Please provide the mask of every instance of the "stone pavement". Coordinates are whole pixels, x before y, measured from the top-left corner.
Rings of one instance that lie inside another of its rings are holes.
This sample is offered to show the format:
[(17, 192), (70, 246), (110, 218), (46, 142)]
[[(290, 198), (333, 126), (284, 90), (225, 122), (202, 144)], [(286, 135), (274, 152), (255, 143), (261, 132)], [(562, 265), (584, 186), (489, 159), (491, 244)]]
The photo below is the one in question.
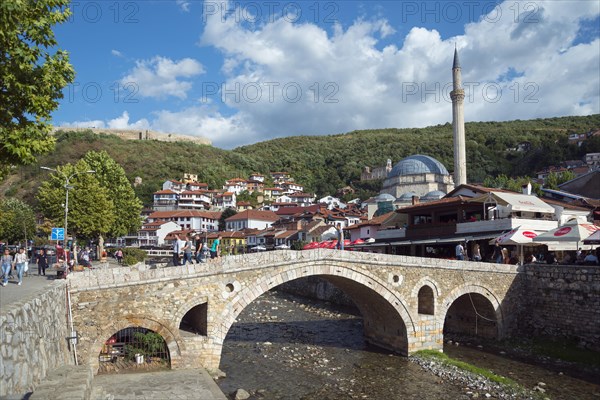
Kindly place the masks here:
[(228, 399), (221, 391), (217, 385), (205, 370), (174, 370), (159, 372), (108, 374), (94, 376), (91, 400), (222, 400)]
[(4, 287), (0, 286), (0, 307), (3, 311), (12, 303), (34, 297), (35, 293), (45, 292), (46, 288), (54, 284), (56, 275), (56, 271), (46, 271), (46, 276), (37, 276), (37, 265), (36, 267), (35, 274), (31, 274), (23, 277), (23, 282), (21, 286), (16, 285), (18, 281), (15, 270), (13, 273), (13, 278), (9, 280), (8, 284)]

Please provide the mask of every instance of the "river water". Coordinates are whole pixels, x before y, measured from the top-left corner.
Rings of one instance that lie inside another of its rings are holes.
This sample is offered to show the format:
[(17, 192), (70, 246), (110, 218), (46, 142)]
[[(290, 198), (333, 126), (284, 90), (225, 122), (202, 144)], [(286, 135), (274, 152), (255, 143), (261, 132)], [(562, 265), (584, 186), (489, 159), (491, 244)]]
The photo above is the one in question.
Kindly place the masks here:
[[(362, 319), (352, 311), (318, 301), (275, 291), (271, 291), (261, 296), (244, 310), (230, 330), (224, 343), (220, 369), (228, 375), (217, 382), (224, 393), (229, 394), (242, 387), (252, 395), (251, 399), (313, 399), (317, 400), (336, 399), (467, 399), (485, 395), (463, 385), (451, 384), (431, 374), (405, 358), (368, 345), (362, 338)], [(474, 348), (450, 345), (445, 351), (451, 356), (492, 370), (501, 375), (509, 377), (530, 388), (543, 381), (550, 399), (600, 399), (600, 386), (572, 378), (565, 374), (518, 362)]]

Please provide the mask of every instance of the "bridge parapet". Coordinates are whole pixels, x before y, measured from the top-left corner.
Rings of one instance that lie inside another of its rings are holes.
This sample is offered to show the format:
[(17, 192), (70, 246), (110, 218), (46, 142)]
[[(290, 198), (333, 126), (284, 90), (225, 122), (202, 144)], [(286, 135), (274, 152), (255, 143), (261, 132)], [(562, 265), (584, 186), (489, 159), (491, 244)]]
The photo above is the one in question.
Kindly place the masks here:
[(205, 263), (174, 267), (164, 268), (142, 264), (130, 267), (123, 267), (88, 270), (69, 275), (70, 289), (75, 292), (79, 291), (94, 290), (136, 285), (143, 283), (158, 282), (201, 277), (229, 272), (266, 268), (273, 266), (295, 265), (323, 261), (330, 261), (349, 262), (359, 265), (396, 267), (435, 268), (459, 269), (467, 271), (473, 271), (514, 274), (520, 271), (520, 267), (512, 265), (479, 262), (463, 261), (361, 252), (355, 252), (326, 249), (317, 249), (305, 251), (282, 250), (251, 254), (238, 255), (223, 257)]

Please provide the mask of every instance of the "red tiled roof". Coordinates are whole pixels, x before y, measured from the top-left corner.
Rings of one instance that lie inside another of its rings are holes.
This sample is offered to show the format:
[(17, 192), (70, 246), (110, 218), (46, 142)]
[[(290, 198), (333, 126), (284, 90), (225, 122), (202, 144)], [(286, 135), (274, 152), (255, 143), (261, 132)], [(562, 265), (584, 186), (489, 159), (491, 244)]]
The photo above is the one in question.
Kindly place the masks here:
[(167, 190), (161, 190), (153, 193), (156, 195), (157, 194), (177, 194), (177, 193), (169, 189), (165, 189)]
[(358, 223), (350, 226), (346, 228), (346, 230), (350, 230), (357, 229), (364, 226), (379, 226), (395, 213), (395, 211), (392, 211), (385, 214), (375, 217), (370, 220)]
[(250, 220), (271, 221), (275, 221), (279, 220), (279, 216), (271, 211), (251, 210), (245, 210), (234, 215), (226, 219), (225, 221), (231, 221)]

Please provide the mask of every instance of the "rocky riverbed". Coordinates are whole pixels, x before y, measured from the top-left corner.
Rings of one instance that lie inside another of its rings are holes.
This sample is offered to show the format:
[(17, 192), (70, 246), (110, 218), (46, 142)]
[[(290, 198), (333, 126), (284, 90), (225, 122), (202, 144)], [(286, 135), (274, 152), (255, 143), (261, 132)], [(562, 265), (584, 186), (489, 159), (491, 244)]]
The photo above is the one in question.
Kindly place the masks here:
[[(217, 381), (221, 389), (233, 399), (237, 389), (244, 389), (250, 399), (441, 399), (466, 399), (479, 398), (504, 399), (585, 398), (600, 399), (600, 388), (591, 384), (584, 393), (569, 392), (573, 397), (549, 396), (548, 385), (543, 381), (527, 382), (525, 388), (518, 389), (494, 383), (477, 375), (445, 365), (441, 361), (418, 357), (406, 358), (380, 350), (365, 343), (362, 337), (362, 320), (353, 310), (332, 306), (325, 303), (279, 292), (269, 292), (258, 299), (243, 312), (231, 329), (224, 343), (221, 368), (227, 376)], [(466, 358), (489, 358), (481, 350), (451, 343), (451, 352), (474, 351), (476, 355), (466, 354)], [(520, 376), (523, 369), (530, 370), (536, 368), (526, 364), (512, 365), (508, 367)], [(580, 382), (565, 382), (561, 385), (581, 386)], [(502, 376), (497, 367), (494, 372)]]

